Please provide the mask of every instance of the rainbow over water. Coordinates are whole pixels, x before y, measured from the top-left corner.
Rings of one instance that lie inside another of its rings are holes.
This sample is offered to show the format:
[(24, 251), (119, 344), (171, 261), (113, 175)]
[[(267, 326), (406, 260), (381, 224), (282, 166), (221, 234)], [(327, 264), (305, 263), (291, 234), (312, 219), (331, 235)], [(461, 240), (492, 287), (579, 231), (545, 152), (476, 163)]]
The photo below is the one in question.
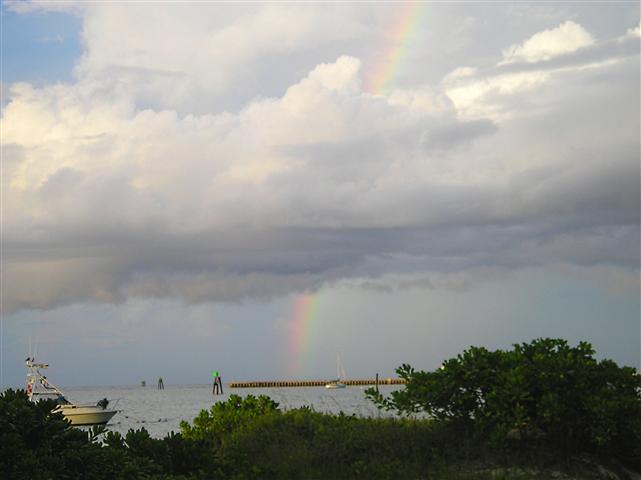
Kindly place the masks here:
[(310, 353), (312, 339), (314, 332), (314, 328), (322, 298), (321, 292), (313, 294), (307, 292), (298, 296), (293, 300), (290, 324), (291, 328), (289, 342), (289, 351), (290, 373), (294, 376), (300, 376), (304, 374), (304, 367), (306, 363), (306, 356)]
[(388, 93), (396, 80), (405, 60), (414, 36), (421, 22), (421, 18), (425, 9), (425, 3), (418, 2), (403, 3), (391, 28), (386, 32), (385, 39), (386, 46), (379, 60), (366, 77), (364, 83), (364, 90), (370, 93), (377, 94)]

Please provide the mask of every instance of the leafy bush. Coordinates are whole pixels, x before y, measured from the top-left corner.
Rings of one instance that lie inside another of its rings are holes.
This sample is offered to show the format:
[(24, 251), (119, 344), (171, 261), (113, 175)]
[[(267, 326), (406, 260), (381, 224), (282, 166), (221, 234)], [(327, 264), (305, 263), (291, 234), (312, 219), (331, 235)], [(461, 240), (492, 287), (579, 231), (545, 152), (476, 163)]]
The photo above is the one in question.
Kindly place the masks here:
[(365, 392), (379, 407), (405, 414), (425, 412), (432, 418), (465, 426), (470, 432), (504, 445), (512, 439), (532, 445), (545, 445), (566, 455), (581, 452), (591, 452), (607, 456), (616, 456), (629, 463), (639, 465), (641, 453), (641, 378), (633, 368), (617, 366), (612, 360), (596, 361), (591, 345), (583, 341), (576, 347), (571, 347), (562, 339), (537, 339), (530, 343), (524, 343), (506, 351), (473, 347), (443, 364), (441, 368), (433, 372), (416, 371), (409, 365), (402, 365), (396, 372), (409, 383), (386, 399), (372, 388)]
[(186, 439), (212, 442), (218, 444), (225, 439), (227, 434), (261, 416), (280, 413), (278, 404), (268, 397), (263, 395), (256, 397), (250, 394), (244, 398), (237, 395), (231, 395), (227, 401), (215, 403), (209, 411), (203, 409), (193, 421), (193, 426), (183, 420), (180, 425), (182, 434)]
[[(397, 372), (409, 381), (405, 388), (385, 398), (372, 389), (366, 394), (380, 406), (406, 414), (425, 412), (429, 418), (359, 418), (355, 416), (321, 414), (306, 407), (282, 412), (276, 402), (265, 396), (233, 396), (201, 412), (192, 423), (181, 422), (181, 434), (172, 433), (161, 439), (152, 438), (146, 430), (131, 430), (124, 435), (99, 428), (88, 433), (72, 427), (60, 414), (52, 414), (53, 402), (30, 403), (24, 391), (8, 390), (0, 395), (0, 478), (9, 480), (27, 477), (38, 479), (152, 479), (178, 480), (217, 479), (293, 479), (356, 478), (379, 479), (414, 478), (519, 478), (523, 479), (550, 478), (551, 469), (529, 475), (523, 467), (547, 468), (549, 460), (556, 470), (566, 471), (577, 453), (592, 463), (579, 465), (579, 471), (593, 472), (609, 461), (594, 462), (595, 453), (603, 458), (619, 458), (641, 470), (641, 379), (631, 368), (619, 367), (611, 360), (595, 361), (591, 347), (586, 342), (570, 348), (563, 340), (539, 340), (505, 351), (470, 348), (435, 372), (419, 372), (404, 364)], [(506, 467), (504, 476), (497, 476), (496, 466)], [(561, 454), (551, 458), (550, 452)]]
[(455, 456), (459, 450), (459, 439), (452, 437), (446, 445), (444, 432), (433, 428), (429, 422), (411, 420), (360, 418), (355, 416), (322, 414), (305, 407), (282, 412), (269, 398), (248, 396), (244, 399), (232, 398), (227, 402), (214, 405), (210, 411), (201, 412), (192, 426), (183, 423), (182, 430), (186, 437), (205, 441), (215, 450), (226, 476), (233, 478), (291, 479), (358, 478), (377, 479), (422, 478), (424, 473), (438, 464), (439, 452), (449, 449)]
[(98, 441), (98, 436), (104, 432), (104, 428), (93, 429), (88, 433), (74, 427), (59, 413), (51, 413), (56, 403), (51, 401), (30, 402), (24, 391), (7, 390), (0, 395), (0, 478), (9, 480), (28, 477), (35, 479), (73, 479), (84, 478), (97, 479), (178, 478), (206, 478), (217, 478), (211, 474), (216, 471), (215, 457), (206, 453), (202, 445), (172, 433), (163, 439), (152, 439), (145, 430), (129, 431), (125, 437), (113, 432), (106, 432), (104, 445)]
[(134, 430), (130, 429), (124, 437), (117, 432), (106, 432), (103, 441), (104, 446), (113, 450), (124, 452), (127, 456), (147, 461), (157, 468), (159, 472), (174, 475), (200, 475), (206, 472), (210, 473), (217, 470), (217, 464), (215, 456), (209, 455), (201, 442), (186, 439), (179, 434), (171, 432), (162, 439), (156, 439), (151, 437), (146, 429)]
[[(419, 435), (405, 423), (391, 420), (364, 419), (348, 416), (332, 416), (319, 413), (304, 408), (287, 411), (280, 415), (273, 415), (257, 418), (255, 422), (237, 431), (223, 454), (234, 460), (237, 465), (243, 465), (248, 478), (257, 474), (262, 478), (294, 479), (299, 478), (315, 479), (330, 478), (418, 478), (430, 459), (425, 450), (420, 449)], [(430, 428), (424, 423), (423, 431), (428, 432)]]

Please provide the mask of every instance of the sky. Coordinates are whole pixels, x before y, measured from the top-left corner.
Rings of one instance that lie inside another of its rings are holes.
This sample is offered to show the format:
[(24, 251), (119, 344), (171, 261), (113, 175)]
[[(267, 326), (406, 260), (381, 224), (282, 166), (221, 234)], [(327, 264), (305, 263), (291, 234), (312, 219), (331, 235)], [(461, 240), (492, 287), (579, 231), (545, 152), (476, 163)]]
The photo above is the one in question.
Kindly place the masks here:
[(128, 385), (163, 377), (166, 384), (205, 384), (215, 369), (227, 380), (332, 378), (338, 351), (348, 378), (393, 377), (395, 368), (406, 362), (418, 369), (433, 369), (472, 345), (496, 349), (544, 336), (592, 343), (599, 358), (612, 358), (620, 364), (641, 368), (640, 241), (640, 7), (638, 2), (476, 2), (199, 3), (4, 1), (1, 9), (2, 319), (0, 326), (0, 388), (23, 386), (27, 355), (52, 364), (48, 377), (62, 386)]

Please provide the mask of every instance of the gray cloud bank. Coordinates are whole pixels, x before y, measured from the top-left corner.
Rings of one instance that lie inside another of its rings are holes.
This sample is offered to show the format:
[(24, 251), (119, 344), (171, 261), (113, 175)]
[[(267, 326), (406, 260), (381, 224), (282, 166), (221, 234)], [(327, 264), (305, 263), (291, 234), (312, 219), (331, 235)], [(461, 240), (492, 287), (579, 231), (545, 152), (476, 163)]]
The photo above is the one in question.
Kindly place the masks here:
[[(3, 117), (4, 312), (29, 308), (46, 309), (77, 302), (123, 302), (132, 297), (177, 298), (190, 302), (273, 297), (351, 278), (375, 285), (383, 278), (397, 278), (396, 285), (410, 287), (444, 275), (459, 276), (478, 271), (502, 272), (535, 266), (609, 267), (639, 276), (639, 36), (623, 30), (620, 38), (593, 39), (577, 24), (555, 29), (510, 51), (543, 53), (542, 59), (496, 64), (453, 71), (436, 84), (425, 83), (381, 94), (365, 91), (363, 62), (352, 56), (335, 57), (292, 79), (282, 95), (250, 99), (239, 112), (185, 113), (194, 98), (172, 98), (183, 106), (179, 111), (167, 109), (161, 93), (176, 94), (166, 72), (174, 69), (191, 82), (200, 75), (177, 60), (162, 70), (152, 61), (143, 62), (147, 89), (114, 80), (114, 75), (131, 75), (110, 61), (120, 47), (101, 43), (105, 29), (115, 21), (108, 6), (85, 11), (85, 43), (91, 47), (78, 65), (77, 82), (36, 88), (26, 84), (14, 84)], [(267, 7), (224, 28), (210, 35), (210, 62), (220, 67), (233, 66), (234, 77), (207, 78), (216, 92), (202, 93), (201, 103), (214, 98), (264, 54), (282, 55), (283, 43), (271, 42), (273, 23), (282, 15), (303, 22), (286, 34), (304, 51), (318, 47), (322, 34), (304, 9)], [(225, 53), (223, 43), (252, 27), (264, 41), (257, 50), (241, 43)], [(342, 19), (354, 33), (330, 38), (335, 46), (363, 33), (361, 11)], [(568, 30), (583, 40), (573, 50), (555, 54), (554, 42)], [(151, 52), (143, 57), (159, 59), (163, 55)], [(447, 280), (431, 283), (448, 289)]]

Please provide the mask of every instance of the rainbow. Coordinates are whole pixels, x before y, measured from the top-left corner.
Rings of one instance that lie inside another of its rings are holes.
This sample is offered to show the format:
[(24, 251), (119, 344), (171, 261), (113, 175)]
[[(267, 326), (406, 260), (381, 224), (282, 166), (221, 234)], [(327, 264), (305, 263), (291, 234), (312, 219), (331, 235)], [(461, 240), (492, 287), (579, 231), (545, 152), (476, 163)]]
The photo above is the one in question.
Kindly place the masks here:
[(422, 2), (411, 2), (402, 4), (402, 8), (389, 32), (385, 36), (385, 42), (388, 46), (384, 50), (378, 62), (365, 79), (364, 86), (364, 91), (374, 94), (381, 94), (388, 93), (394, 83), (409, 49), (413, 35), (417, 30), (424, 10)]
[(291, 315), (289, 323), (290, 327), (289, 350), (289, 357), (290, 373), (294, 376), (299, 376), (304, 374), (303, 370), (305, 357), (309, 352), (315, 324), (317, 318), (322, 296), (321, 292), (313, 294), (307, 292), (296, 297), (292, 304)]

